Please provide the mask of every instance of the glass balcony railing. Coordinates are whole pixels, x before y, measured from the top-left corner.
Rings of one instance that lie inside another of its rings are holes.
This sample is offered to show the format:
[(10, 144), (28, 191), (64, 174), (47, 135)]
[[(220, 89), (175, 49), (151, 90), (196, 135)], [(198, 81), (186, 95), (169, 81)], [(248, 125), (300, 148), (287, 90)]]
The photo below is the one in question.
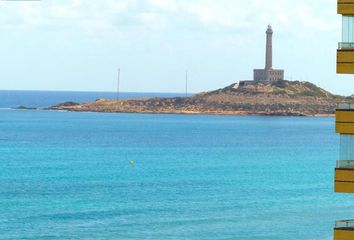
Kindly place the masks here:
[(353, 109), (354, 111), (354, 103), (340, 103), (337, 105), (337, 109), (340, 110), (349, 110)]
[(338, 45), (338, 49), (353, 49), (354, 51), (354, 42), (339, 42)]
[(337, 221), (335, 225), (335, 228), (338, 229), (354, 229), (354, 220), (345, 220), (343, 221)]
[(340, 136), (340, 140), (339, 157), (338, 159), (342, 161), (339, 161), (341, 165), (345, 165), (352, 164), (352, 160), (354, 160), (354, 135), (341, 134)]
[(354, 169), (354, 160), (339, 160), (338, 162), (337, 160), (336, 168), (340, 168), (344, 169), (342, 168)]

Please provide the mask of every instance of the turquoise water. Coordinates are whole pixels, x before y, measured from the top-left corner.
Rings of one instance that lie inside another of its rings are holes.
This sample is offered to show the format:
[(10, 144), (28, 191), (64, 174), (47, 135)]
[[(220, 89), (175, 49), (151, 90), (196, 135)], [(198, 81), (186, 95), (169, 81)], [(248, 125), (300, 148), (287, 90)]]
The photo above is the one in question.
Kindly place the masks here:
[[(35, 107), (47, 107), (68, 101), (72, 101), (80, 103), (83, 102), (95, 101), (95, 100), (100, 98), (113, 99), (117, 97), (117, 93), (113, 92), (80, 92), (70, 91), (72, 92), (64, 91), (19, 91), (7, 90), (9, 91), (0, 90), (0, 108), (15, 108), (20, 106)], [(119, 96), (122, 98), (130, 98), (153, 97), (178, 97), (185, 96), (185, 94), (177, 93), (161, 93), (127, 92), (121, 92)]]
[[(334, 118), (274, 117), (200, 116), (84, 113), (0, 110), (0, 239), (149, 239), (153, 240), (182, 239), (299, 240), (332, 239), (334, 220), (354, 218), (354, 196), (333, 194), (333, 173), (338, 154), (338, 137), (334, 132)], [(131, 159), (135, 161), (134, 167), (130, 163)]]

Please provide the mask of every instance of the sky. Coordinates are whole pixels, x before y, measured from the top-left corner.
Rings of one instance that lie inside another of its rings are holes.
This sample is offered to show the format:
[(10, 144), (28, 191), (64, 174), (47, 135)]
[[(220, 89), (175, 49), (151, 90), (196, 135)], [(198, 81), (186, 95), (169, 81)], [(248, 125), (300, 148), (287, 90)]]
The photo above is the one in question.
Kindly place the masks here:
[(336, 14), (336, 0), (217, 0), (43, 0), (39, 1), (0, 1), (0, 90), (53, 90), (76, 91), (116, 91), (117, 69), (121, 69), (121, 91), (132, 92), (184, 92), (185, 84), (185, 73), (188, 69), (188, 91), (196, 93), (221, 88), (242, 80), (253, 79), (253, 68), (264, 68), (265, 50), (265, 32), (268, 24), (272, 25), (274, 33), (273, 40), (273, 68), (285, 69), (285, 79), (292, 80), (310, 81), (336, 94), (349, 95), (354, 94), (354, 75), (337, 75), (335, 71), (337, 43), (341, 41), (341, 16)]

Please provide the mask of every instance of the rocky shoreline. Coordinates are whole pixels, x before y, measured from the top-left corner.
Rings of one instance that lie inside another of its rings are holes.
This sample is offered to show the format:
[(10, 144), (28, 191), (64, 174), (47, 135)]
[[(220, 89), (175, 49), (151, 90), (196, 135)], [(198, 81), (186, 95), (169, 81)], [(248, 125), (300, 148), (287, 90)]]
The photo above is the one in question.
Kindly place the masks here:
[(82, 103), (67, 102), (46, 108), (44, 110), (59, 110), (89, 112), (109, 112), (132, 113), (167, 114), (199, 114), (222, 115), (252, 115), (275, 116), (334, 116), (336, 105), (341, 102), (353, 100), (351, 97), (345, 97), (334, 95), (308, 82), (291, 81), (281, 80), (274, 82), (244, 82), (236, 83), (224, 88), (209, 92), (200, 93), (190, 97), (162, 98), (141, 98), (116, 100), (108, 99), (98, 99), (94, 102)]
[(67, 102), (54, 106), (46, 108), (45, 110), (60, 110), (71, 111), (94, 112), (113, 112), (161, 114), (202, 114), (225, 115), (251, 115), (274, 116), (333, 116), (335, 112), (336, 104), (340, 102), (354, 100), (350, 97), (345, 97), (334, 95), (308, 82), (279, 80), (274, 82), (255, 82), (247, 81), (236, 83), (224, 88), (209, 92), (200, 93), (190, 97), (162, 98), (141, 98), (116, 100), (108, 99), (98, 99), (94, 102), (82, 103)]

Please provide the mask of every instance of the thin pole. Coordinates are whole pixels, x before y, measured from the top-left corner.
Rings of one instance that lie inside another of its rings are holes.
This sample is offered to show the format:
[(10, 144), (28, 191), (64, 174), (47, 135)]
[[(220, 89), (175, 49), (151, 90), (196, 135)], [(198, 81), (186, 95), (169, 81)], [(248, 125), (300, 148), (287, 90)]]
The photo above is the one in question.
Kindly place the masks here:
[(119, 100), (120, 96), (120, 68), (118, 68), (118, 72), (117, 87), (117, 93), (116, 100)]
[(188, 71), (186, 71), (186, 75), (185, 78), (186, 76), (185, 83), (185, 94), (187, 98), (188, 94)]

